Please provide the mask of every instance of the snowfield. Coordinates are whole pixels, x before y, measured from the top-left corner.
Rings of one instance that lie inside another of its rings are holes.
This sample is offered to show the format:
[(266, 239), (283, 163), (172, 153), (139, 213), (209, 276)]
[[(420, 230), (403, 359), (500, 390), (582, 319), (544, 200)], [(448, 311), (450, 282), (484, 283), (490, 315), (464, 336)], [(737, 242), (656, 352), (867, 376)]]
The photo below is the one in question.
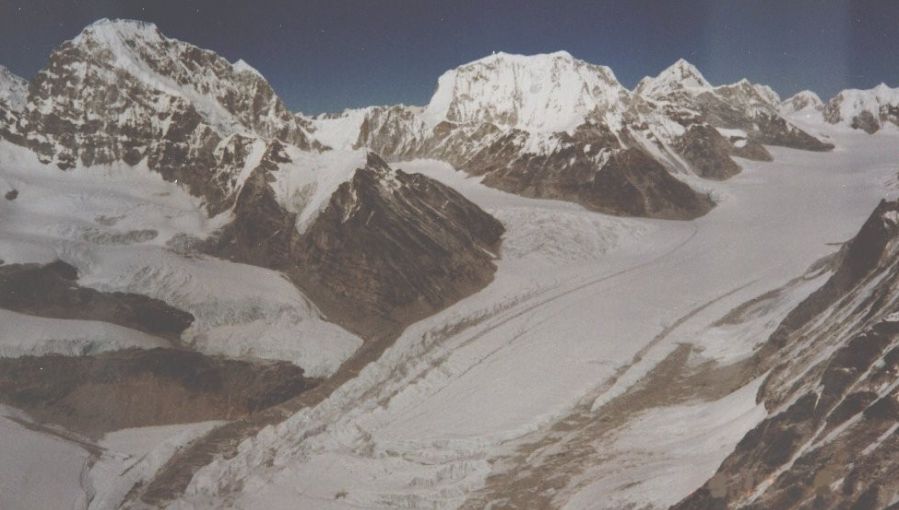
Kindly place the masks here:
[(57, 509), (64, 510), (117, 509), (133, 485), (147, 480), (181, 447), (221, 423), (212, 421), (200, 423), (127, 429), (109, 433), (96, 443), (70, 435), (62, 431), (32, 423), (25, 414), (0, 404), (0, 449), (4, 454), (4, 462), (0, 464), (0, 508), (7, 510)]
[[(826, 154), (770, 147), (775, 163), (741, 161), (745, 172), (726, 182), (706, 184), (721, 202), (709, 215), (692, 222), (616, 218), (589, 213), (572, 204), (527, 199), (491, 190), (442, 163), (423, 161), (395, 164), (406, 171), (419, 171), (451, 185), (503, 221), (508, 229), (495, 281), (483, 291), (407, 329), (391, 348), (325, 401), (244, 442), (235, 459), (221, 459), (201, 470), (176, 508), (213, 508), (225, 501), (241, 508), (317, 508), (460, 507), (473, 491), (485, 489), (488, 476), (524, 467), (496, 462), (538, 440), (554, 441), (547, 431), (581, 405), (601, 421), (604, 404), (623, 393), (681, 345), (691, 345), (698, 358), (730, 363), (746, 357), (792, 306), (824, 281), (820, 275), (787, 288), (782, 295), (737, 325), (712, 325), (739, 305), (790, 282), (853, 235), (896, 177), (899, 146), (895, 133), (871, 135), (832, 131), (838, 149)], [(684, 497), (710, 474), (743, 434), (763, 417), (752, 397), (756, 383), (720, 400), (691, 402), (660, 408), (631, 419), (604, 447), (639, 460), (642, 448), (653, 448), (656, 459), (617, 471), (610, 456), (592, 459), (587, 483), (576, 471), (555, 473), (565, 482), (553, 504), (570, 508), (594, 508), (597, 495), (619, 486), (615, 502), (665, 507)], [(681, 480), (671, 466), (696, 463), (697, 469)], [(695, 433), (707, 438), (688, 452), (683, 446)], [(546, 457), (536, 456), (527, 462), (535, 470)], [(639, 490), (623, 488), (640, 481)]]
[[(142, 165), (78, 168), (64, 172), (40, 163), (32, 152), (0, 140), (0, 195), (17, 189), (16, 200), (0, 200), (0, 259), (5, 263), (47, 263), (60, 258), (78, 269), (80, 285), (103, 291), (136, 293), (155, 298), (193, 314), (196, 319), (181, 340), (204, 353), (286, 360), (302, 366), (311, 377), (328, 376), (363, 343), (360, 338), (325, 320), (317, 309), (291, 282), (275, 271), (203, 256), (184, 247), (188, 238), (203, 239), (230, 219), (230, 211), (209, 219), (199, 200)], [(126, 346), (157, 347), (160, 341), (146, 335), (89, 321), (63, 321), (28, 317), (26, 322), (0, 323), (0, 355), (9, 356), (50, 352), (70, 353), (93, 352)], [(327, 169), (317, 168), (313, 178), (328, 182)], [(350, 154), (349, 167), (365, 155)], [(311, 195), (315, 198), (327, 193), (326, 188)], [(25, 330), (28, 337), (16, 337)]]

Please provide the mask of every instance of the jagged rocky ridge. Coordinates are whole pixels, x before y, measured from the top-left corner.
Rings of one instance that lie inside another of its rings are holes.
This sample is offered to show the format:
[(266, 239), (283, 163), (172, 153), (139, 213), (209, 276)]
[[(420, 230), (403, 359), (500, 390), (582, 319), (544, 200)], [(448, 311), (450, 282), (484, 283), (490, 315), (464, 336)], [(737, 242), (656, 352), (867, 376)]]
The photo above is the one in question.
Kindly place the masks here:
[(737, 508), (766, 509), (874, 509), (899, 507), (899, 461), (895, 455), (899, 441), (899, 277), (899, 202), (881, 202), (859, 232), (837, 255), (832, 277), (786, 317), (758, 354), (759, 371), (770, 371), (757, 397), (768, 409), (769, 417), (749, 432), (704, 486), (675, 507), (680, 510)]
[(192, 247), (260, 266), (283, 270), (333, 314), (330, 318), (368, 338), (389, 328), (394, 330), (484, 286), (496, 268), (491, 258), (498, 248), (503, 226), (463, 197), (422, 176), (400, 174), (364, 151), (331, 150), (309, 135), (309, 120), (288, 110), (261, 75), (242, 61), (233, 64), (213, 52), (164, 36), (152, 23), (104, 19), (93, 24), (52, 52), (48, 66), (29, 83), (25, 100), (0, 101), (0, 138), (33, 150), (43, 162), (64, 169), (115, 164), (144, 165), (203, 200), (208, 216), (225, 215), (227, 227), (207, 241), (172, 239), (172, 248)]
[(761, 143), (824, 151), (831, 148), (788, 122), (777, 112), (778, 96), (769, 88), (742, 82), (732, 86), (712, 87), (693, 66), (681, 60), (657, 77), (644, 79), (634, 92), (623, 88), (609, 68), (586, 63), (563, 51), (546, 55), (524, 56), (499, 53), (444, 73), (429, 104), (425, 108), (404, 106), (376, 107), (320, 116), (312, 123), (316, 135), (330, 145), (369, 148), (390, 161), (424, 157), (444, 160), (473, 175), (484, 176), (485, 184), (526, 196), (571, 200), (598, 211), (614, 214), (684, 219), (703, 215), (714, 205), (710, 198), (674, 176), (693, 175), (710, 179), (725, 179), (741, 171), (733, 156), (764, 160), (771, 159)]

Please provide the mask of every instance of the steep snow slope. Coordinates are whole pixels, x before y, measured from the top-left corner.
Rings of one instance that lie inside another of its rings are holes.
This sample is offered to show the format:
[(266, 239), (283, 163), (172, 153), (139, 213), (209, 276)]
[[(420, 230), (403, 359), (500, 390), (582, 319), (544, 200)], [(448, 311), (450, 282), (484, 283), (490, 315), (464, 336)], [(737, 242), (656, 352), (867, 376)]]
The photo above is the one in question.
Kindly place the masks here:
[(52, 508), (82, 510), (87, 508), (89, 497), (85, 486), (91, 454), (79, 445), (50, 433), (32, 429), (23, 415), (10, 408), (0, 406), (0, 449), (3, 453), (3, 460), (0, 464), (0, 507), (9, 510), (29, 510), (37, 508)]
[[(884, 183), (893, 176), (898, 145), (873, 141), (862, 134), (834, 134), (841, 151), (827, 154), (775, 149), (776, 163), (747, 163), (745, 173), (726, 184), (710, 184), (723, 198), (717, 211), (691, 224), (594, 216), (588, 221), (571, 219), (570, 206), (556, 202), (532, 201), (492, 191), (438, 163), (415, 163), (413, 167), (451, 183), (506, 222), (510, 246), (519, 246), (500, 261), (496, 279), (487, 289), (408, 329), (392, 348), (319, 406), (305, 411), (245, 442), (236, 458), (216, 462), (197, 473), (184, 501), (202, 507), (215, 507), (225, 499), (241, 507), (303, 505), (321, 508), (418, 506), (459, 507), (477, 492), (472, 508), (511, 496), (517, 476), (553, 464), (551, 485), (520, 482), (531, 502), (592, 507), (591, 501), (575, 499), (584, 486), (580, 468), (551, 453), (560, 438), (551, 432), (582, 412), (587, 423), (600, 423), (607, 405), (686, 343), (697, 351), (691, 363), (744, 360), (765, 337), (752, 332), (764, 331), (773, 319), (768, 317), (736, 336), (711, 326), (738, 305), (785, 284), (835, 248), (829, 244), (847, 239), (881, 196)], [(707, 433), (718, 439), (700, 444), (693, 457), (678, 457), (682, 447), (651, 437), (673, 459), (701, 459), (707, 473), (760, 417), (751, 398), (734, 397), (716, 405), (671, 409), (685, 431), (714, 416)], [(672, 504), (691, 490), (688, 483), (675, 488), (663, 484), (669, 477), (647, 478), (637, 469), (621, 483), (642, 481), (643, 489), (630, 495), (651, 494), (654, 508)], [(539, 441), (547, 441), (546, 456), (524, 457), (530, 468), (516, 462), (514, 454)], [(777, 305), (788, 307), (814, 288), (806, 283)], [(586, 242), (606, 246), (606, 252), (586, 255), (572, 245)], [(600, 469), (589, 482), (602, 484), (605, 476), (622, 476)], [(624, 447), (635, 435), (656, 431), (643, 427), (623, 436)], [(556, 230), (551, 243), (543, 242), (549, 230)], [(509, 485), (501, 485), (502, 475), (511, 473)], [(590, 465), (603, 465), (600, 455)]]

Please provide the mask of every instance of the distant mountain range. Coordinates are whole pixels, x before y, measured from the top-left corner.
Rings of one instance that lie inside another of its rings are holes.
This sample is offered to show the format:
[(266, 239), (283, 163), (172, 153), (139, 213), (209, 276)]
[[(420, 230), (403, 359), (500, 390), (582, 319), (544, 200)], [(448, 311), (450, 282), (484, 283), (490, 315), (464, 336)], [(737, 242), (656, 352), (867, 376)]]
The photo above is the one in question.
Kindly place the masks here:
[[(713, 87), (694, 66), (681, 59), (655, 77), (643, 78), (633, 92), (620, 85), (611, 69), (579, 60), (566, 52), (529, 56), (498, 53), (443, 73), (431, 101), (425, 107), (378, 106), (311, 117), (289, 111), (262, 76), (242, 60), (233, 64), (213, 52), (163, 36), (153, 24), (104, 18), (52, 52), (47, 67), (28, 83), (3, 69), (0, 75), (0, 136), (63, 170), (119, 163), (142, 163), (201, 199), (210, 217), (226, 213), (232, 219), (201, 246), (203, 250), (262, 266), (282, 269), (344, 324), (358, 331), (384, 321), (404, 323), (440, 307), (487, 281), (502, 227), (472, 205), (425, 177), (409, 177), (385, 164), (415, 158), (441, 159), (499, 189), (531, 197), (569, 200), (609, 214), (684, 219), (699, 217), (713, 208), (715, 199), (702, 190), (702, 179), (724, 180), (740, 171), (739, 158), (771, 160), (765, 144), (822, 152), (833, 147), (789, 121), (795, 114), (821, 113), (823, 119), (873, 131), (886, 122), (894, 122), (897, 93), (883, 86), (868, 92), (844, 91), (824, 106), (812, 93), (802, 93), (782, 103), (771, 88), (746, 81)], [(367, 224), (372, 209), (403, 236), (391, 236), (391, 249), (378, 240), (351, 248), (361, 237), (351, 218)], [(403, 210), (418, 210), (431, 199), (441, 201), (422, 210), (442, 210), (440, 218), (454, 218), (424, 229), (423, 217), (403, 218)], [(382, 258), (389, 252), (425, 263), (391, 264)], [(350, 283), (370, 289), (368, 294), (344, 290)], [(461, 213), (448, 216), (446, 197)], [(361, 315), (341, 312), (349, 307), (366, 311)], [(358, 203), (363, 198), (384, 203)]]
[[(443, 73), (427, 106), (378, 106), (310, 117), (289, 111), (264, 78), (244, 61), (232, 63), (212, 52), (165, 36), (151, 23), (103, 19), (52, 52), (47, 67), (29, 82), (0, 70), (0, 138), (31, 151), (44, 163), (63, 170), (113, 164), (144, 165), (201, 199), (209, 217), (224, 218), (222, 227), (194, 246), (206, 252), (287, 272), (333, 319), (355, 331), (378, 330), (426, 315), (489, 281), (503, 227), (460, 196), (429, 179), (392, 170), (390, 163), (416, 158), (441, 159), (497, 188), (529, 197), (569, 200), (594, 210), (617, 215), (689, 219), (706, 214), (716, 203), (702, 186), (703, 179), (724, 180), (741, 171), (739, 159), (771, 160), (766, 144), (823, 152), (833, 147), (790, 120), (809, 116), (874, 132), (886, 123), (896, 123), (899, 92), (882, 86), (869, 91), (844, 91), (825, 104), (808, 91), (782, 102), (771, 88), (746, 81), (713, 87), (694, 66), (681, 59), (655, 77), (643, 78), (632, 92), (621, 85), (610, 68), (581, 61), (564, 52), (530, 56), (497, 53)], [(383, 222), (378, 233), (363, 229), (374, 222)], [(408, 257), (408, 264), (390, 262), (396, 256)]]

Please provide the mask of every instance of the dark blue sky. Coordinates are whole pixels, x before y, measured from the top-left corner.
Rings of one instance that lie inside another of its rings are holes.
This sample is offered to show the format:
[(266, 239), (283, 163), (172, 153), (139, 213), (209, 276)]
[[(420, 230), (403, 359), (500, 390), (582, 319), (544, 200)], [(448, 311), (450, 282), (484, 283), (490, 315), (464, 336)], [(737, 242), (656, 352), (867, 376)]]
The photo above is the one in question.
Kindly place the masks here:
[(295, 1), (167, 0), (0, 0), (0, 63), (28, 79), (41, 68), (55, 45), (73, 37), (86, 25), (101, 17), (123, 17), (154, 21), (165, 34), (214, 50), (232, 60), (243, 58), (262, 72), (291, 108), (310, 113), (374, 104), (426, 104), (441, 72), (496, 51), (535, 53), (564, 49), (582, 59), (612, 67), (623, 84), (630, 87), (645, 74), (655, 74), (681, 56), (696, 64), (713, 84), (731, 82), (743, 77), (770, 85), (785, 96), (807, 87), (827, 98), (846, 87), (869, 88), (883, 81), (893, 86), (899, 85), (899, 1), (798, 0), (756, 1), (692, 0), (688, 1), (452, 0), (299, 0)]

